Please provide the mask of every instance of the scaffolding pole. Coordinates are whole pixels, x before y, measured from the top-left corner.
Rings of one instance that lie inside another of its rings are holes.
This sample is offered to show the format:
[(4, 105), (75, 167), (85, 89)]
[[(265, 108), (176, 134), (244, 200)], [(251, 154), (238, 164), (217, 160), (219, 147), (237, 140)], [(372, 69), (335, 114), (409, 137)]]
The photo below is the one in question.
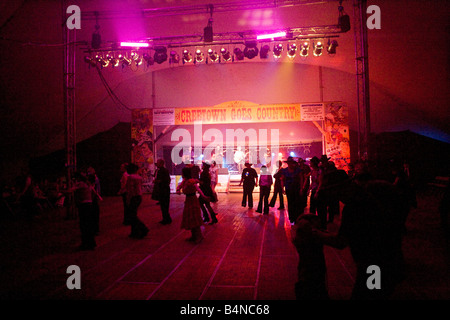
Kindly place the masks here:
[(370, 106), (369, 83), (368, 50), (368, 45), (366, 21), (367, 0), (353, 0), (354, 14), (355, 53), (356, 71), (357, 108), (358, 136), (358, 159), (368, 160), (371, 156), (369, 148), (370, 144)]
[[(76, 43), (76, 29), (69, 29), (66, 24), (66, 7), (63, 0), (63, 21), (62, 30), (64, 50), (64, 64), (63, 68), (64, 82), (63, 88), (64, 94), (64, 117), (65, 127), (66, 173), (66, 183), (67, 189), (71, 189), (73, 185), (72, 180), (76, 167), (76, 130), (75, 107), (75, 65)], [(75, 212), (73, 194), (70, 193), (66, 195), (66, 205), (67, 213), (66, 218), (70, 219), (75, 218)]]

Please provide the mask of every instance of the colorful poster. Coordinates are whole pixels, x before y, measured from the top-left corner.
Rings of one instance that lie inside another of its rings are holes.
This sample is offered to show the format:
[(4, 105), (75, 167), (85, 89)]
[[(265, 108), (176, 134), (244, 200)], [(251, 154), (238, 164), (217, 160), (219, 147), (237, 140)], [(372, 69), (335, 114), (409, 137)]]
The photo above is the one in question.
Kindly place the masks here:
[(348, 108), (343, 102), (332, 102), (325, 105), (325, 111), (324, 130), (326, 150), (327, 156), (331, 157), (331, 161), (333, 161), (338, 169), (342, 169), (348, 172), (348, 166), (350, 162), (349, 126), (348, 121)]
[(131, 132), (132, 144), (132, 160), (139, 168), (139, 173), (143, 178), (143, 182), (144, 192), (152, 192), (152, 183), (153, 173), (155, 169), (153, 151), (153, 109), (133, 109), (132, 112)]

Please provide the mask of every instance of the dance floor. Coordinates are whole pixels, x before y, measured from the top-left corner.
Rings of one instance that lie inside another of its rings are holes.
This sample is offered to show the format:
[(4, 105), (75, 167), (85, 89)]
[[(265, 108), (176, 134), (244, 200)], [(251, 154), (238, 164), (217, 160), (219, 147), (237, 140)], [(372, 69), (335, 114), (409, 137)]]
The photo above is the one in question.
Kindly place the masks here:
[[(219, 223), (202, 227), (205, 239), (198, 244), (186, 241), (191, 232), (180, 229), (184, 195), (171, 195), (170, 213), (174, 221), (169, 225), (160, 225), (161, 215), (159, 206), (146, 194), (139, 210), (139, 217), (151, 229), (145, 239), (129, 239), (130, 227), (122, 225), (123, 215), (121, 197), (107, 197), (101, 203), (100, 234), (96, 237), (97, 247), (94, 251), (78, 251), (80, 236), (77, 219), (67, 220), (65, 210), (51, 209), (31, 221), (22, 217), (1, 219), (1, 248), (0, 300), (32, 299), (37, 300), (295, 300), (294, 286), (297, 279), (297, 253), (291, 242), (291, 227), (287, 218), (287, 211), (271, 208), (269, 215), (262, 215), (240, 205), (241, 193), (220, 194), (214, 207), (218, 215)], [(395, 293), (392, 299), (450, 299), (449, 255), (440, 228), (436, 201), (430, 201), (429, 195), (419, 198), (419, 208), (412, 211), (408, 221), (408, 232), (405, 237), (404, 249), (408, 267), (408, 276)], [(325, 247), (330, 297), (334, 300), (349, 300), (354, 279), (355, 268), (348, 249), (340, 250)], [(66, 282), (70, 275), (66, 269), (72, 265), (79, 266), (81, 273), (81, 289), (68, 289)], [(336, 231), (340, 221), (339, 216), (328, 228)], [(259, 195), (253, 195), (256, 202)]]

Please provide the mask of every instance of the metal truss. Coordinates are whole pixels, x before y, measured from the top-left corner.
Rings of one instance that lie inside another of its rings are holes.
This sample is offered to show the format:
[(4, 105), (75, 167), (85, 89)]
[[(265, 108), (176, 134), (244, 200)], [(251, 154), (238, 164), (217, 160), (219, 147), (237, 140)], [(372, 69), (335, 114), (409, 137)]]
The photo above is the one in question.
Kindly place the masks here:
[(358, 137), (358, 158), (368, 160), (371, 155), (369, 150), (370, 140), (370, 106), (369, 83), (368, 50), (367, 34), (366, 19), (365, 21), (366, 14), (367, 0), (353, 0), (354, 18), (355, 50), (356, 75), (357, 105)]

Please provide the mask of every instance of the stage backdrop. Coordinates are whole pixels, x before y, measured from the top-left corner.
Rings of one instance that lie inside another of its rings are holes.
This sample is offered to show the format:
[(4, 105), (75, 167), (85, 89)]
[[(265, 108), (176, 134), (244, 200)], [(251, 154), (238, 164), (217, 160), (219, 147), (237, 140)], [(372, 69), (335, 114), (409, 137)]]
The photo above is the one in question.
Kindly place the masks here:
[(309, 121), (313, 123), (322, 134), (325, 142), (325, 152), (335, 163), (337, 168), (347, 170), (350, 159), (348, 108), (345, 103), (341, 102), (275, 104), (261, 105), (245, 101), (231, 101), (210, 107), (139, 109), (132, 109), (132, 136), (133, 146), (132, 159), (140, 168), (140, 172), (144, 178), (146, 186), (151, 189), (152, 172), (154, 171), (153, 146), (153, 126), (191, 125), (196, 121), (200, 121), (205, 124), (272, 122), (284, 122)]

